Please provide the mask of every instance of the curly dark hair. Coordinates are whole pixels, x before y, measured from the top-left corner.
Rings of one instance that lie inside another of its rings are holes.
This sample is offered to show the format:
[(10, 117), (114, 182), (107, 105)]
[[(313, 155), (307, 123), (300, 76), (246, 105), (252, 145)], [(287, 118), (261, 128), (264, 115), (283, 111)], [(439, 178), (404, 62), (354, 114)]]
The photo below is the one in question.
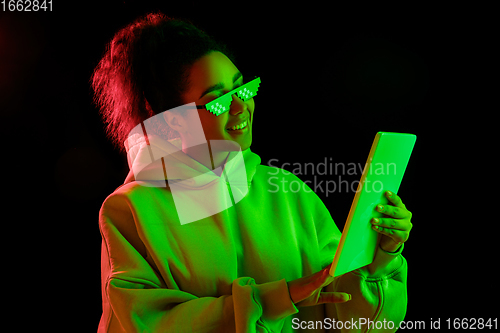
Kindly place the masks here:
[[(180, 97), (188, 87), (188, 70), (196, 60), (214, 51), (222, 52), (234, 62), (235, 58), (226, 45), (215, 40), (188, 20), (171, 18), (158, 11), (142, 16), (118, 31), (107, 45), (103, 56), (93, 73), (91, 83), (95, 93), (94, 98), (105, 124), (106, 135), (120, 152), (125, 152), (124, 142), (132, 129), (141, 122), (162, 112), (183, 104)], [(176, 136), (163, 127), (161, 135), (170, 138)]]

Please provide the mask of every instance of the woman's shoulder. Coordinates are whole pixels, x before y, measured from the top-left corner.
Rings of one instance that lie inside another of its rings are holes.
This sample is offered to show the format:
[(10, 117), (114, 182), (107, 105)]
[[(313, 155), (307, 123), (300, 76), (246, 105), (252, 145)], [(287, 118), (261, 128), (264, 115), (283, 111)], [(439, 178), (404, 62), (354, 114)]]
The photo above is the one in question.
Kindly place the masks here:
[(117, 203), (123, 203), (132, 204), (136, 201), (139, 200), (143, 201), (160, 194), (165, 197), (166, 186), (165, 182), (160, 182), (152, 181), (148, 182), (142, 181), (130, 181), (119, 186), (110, 194), (106, 198), (101, 206), (116, 204)]
[(301, 181), (299, 177), (293, 173), (284, 169), (272, 166), (264, 165), (258, 165), (256, 171), (256, 175), (260, 176), (259, 177), (268, 179), (272, 177), (276, 178), (280, 178), (292, 180), (296, 180)]

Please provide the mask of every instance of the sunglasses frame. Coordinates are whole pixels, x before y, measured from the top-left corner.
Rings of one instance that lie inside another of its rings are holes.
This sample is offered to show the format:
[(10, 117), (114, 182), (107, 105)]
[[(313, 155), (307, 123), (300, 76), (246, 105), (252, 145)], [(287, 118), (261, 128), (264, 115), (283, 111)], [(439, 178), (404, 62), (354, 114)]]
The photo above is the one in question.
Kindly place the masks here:
[(261, 82), (260, 77), (256, 77), (248, 82), (209, 102), (203, 105), (196, 105), (196, 109), (206, 109), (210, 112), (216, 116), (218, 116), (228, 111), (229, 111), (232, 101), (232, 95), (236, 94), (241, 100), (245, 102), (250, 99), (256, 96), (259, 87)]

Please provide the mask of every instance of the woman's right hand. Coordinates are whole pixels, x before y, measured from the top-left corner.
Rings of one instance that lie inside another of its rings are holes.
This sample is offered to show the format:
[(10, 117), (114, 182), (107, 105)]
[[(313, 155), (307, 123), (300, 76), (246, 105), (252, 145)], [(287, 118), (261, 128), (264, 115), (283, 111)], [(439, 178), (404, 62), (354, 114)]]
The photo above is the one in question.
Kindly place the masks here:
[(351, 295), (343, 292), (321, 292), (322, 288), (333, 282), (334, 278), (329, 273), (331, 264), (328, 267), (318, 272), (308, 276), (287, 282), (291, 298), (294, 304), (301, 307), (309, 306), (326, 303), (343, 303), (351, 300)]

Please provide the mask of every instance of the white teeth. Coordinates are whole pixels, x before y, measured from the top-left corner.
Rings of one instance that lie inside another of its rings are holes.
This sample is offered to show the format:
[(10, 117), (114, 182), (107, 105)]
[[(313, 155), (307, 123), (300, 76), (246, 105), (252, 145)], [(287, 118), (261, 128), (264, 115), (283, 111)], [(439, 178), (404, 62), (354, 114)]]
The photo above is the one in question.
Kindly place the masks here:
[(247, 121), (243, 122), (242, 124), (236, 125), (229, 129), (232, 130), (236, 130), (244, 128), (247, 126)]

